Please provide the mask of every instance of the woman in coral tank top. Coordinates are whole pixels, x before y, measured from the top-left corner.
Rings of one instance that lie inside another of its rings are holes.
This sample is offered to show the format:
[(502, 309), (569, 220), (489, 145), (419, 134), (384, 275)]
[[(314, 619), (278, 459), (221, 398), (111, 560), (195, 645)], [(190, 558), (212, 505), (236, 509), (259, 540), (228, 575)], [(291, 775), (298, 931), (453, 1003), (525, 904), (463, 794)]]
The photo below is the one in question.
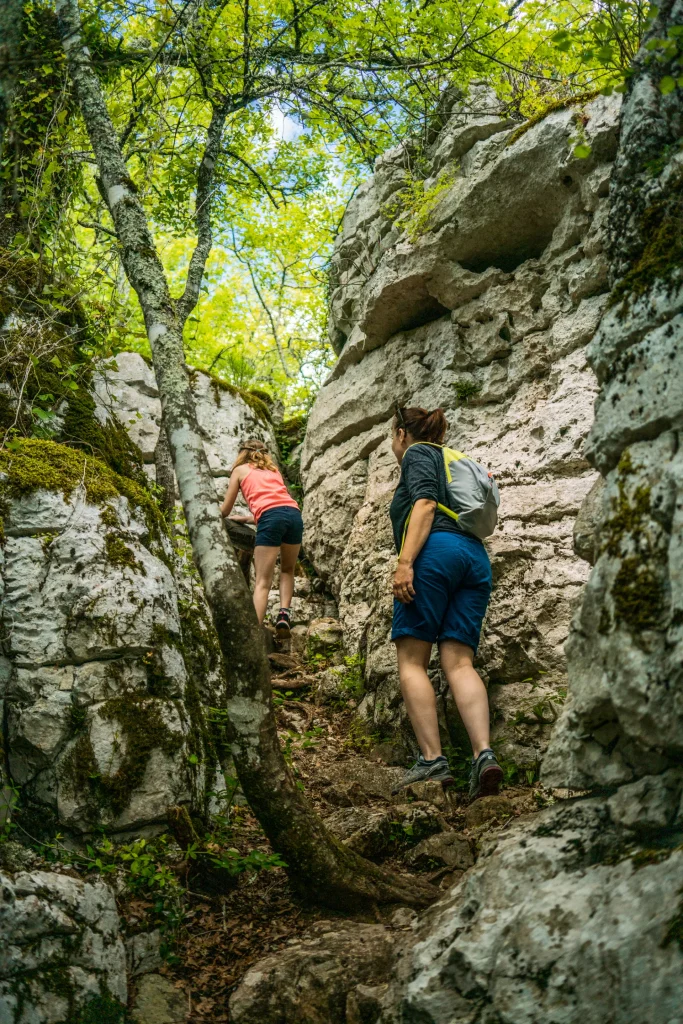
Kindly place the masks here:
[[(279, 636), (286, 637), (290, 636), (290, 609), (294, 585), (294, 572), (303, 534), (303, 521), (297, 502), (290, 496), (280, 472), (261, 441), (249, 440), (243, 443), (233, 467), (228, 488), (221, 509), (222, 516), (241, 522), (255, 522), (257, 526), (254, 555), (256, 579), (253, 599), (259, 622), (264, 620), (278, 554), (280, 555), (280, 608), (275, 625)], [(249, 515), (230, 515), (240, 489), (250, 511)]]

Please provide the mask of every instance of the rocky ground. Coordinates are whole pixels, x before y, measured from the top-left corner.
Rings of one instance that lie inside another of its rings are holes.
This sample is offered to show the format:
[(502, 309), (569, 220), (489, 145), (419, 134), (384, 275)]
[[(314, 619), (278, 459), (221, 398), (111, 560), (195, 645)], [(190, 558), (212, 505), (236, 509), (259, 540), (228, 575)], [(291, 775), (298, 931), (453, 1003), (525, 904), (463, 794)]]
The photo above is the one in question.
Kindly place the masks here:
[[(359, 699), (351, 694), (355, 674), (339, 654), (335, 621), (327, 617), (295, 632), (291, 650), (272, 653), (274, 695), (282, 746), (301, 785), (331, 830), (360, 853), (395, 870), (421, 874), (446, 891), (474, 865), (484, 840), (547, 803), (548, 797), (537, 788), (506, 787), (501, 795), (467, 806), (464, 787), (466, 776), (462, 759), (457, 765), (457, 786), (447, 791), (434, 782), (411, 787), (394, 797), (391, 793), (403, 771), (385, 764), (373, 738), (358, 729), (355, 709)], [(356, 930), (382, 926), (376, 941), (386, 942), (386, 928), (400, 936), (416, 915), (404, 909), (368, 907), (367, 913), (350, 918), (308, 906), (293, 894), (283, 868), (242, 872), (229, 894), (197, 891), (192, 883), (184, 893), (173, 935), (166, 958), (155, 973), (140, 976), (131, 999), (134, 1015), (146, 1024), (169, 1024), (173, 1021), (204, 1022), (251, 1021), (269, 1013), (260, 1003), (274, 990), (268, 981), (255, 1001), (240, 995), (231, 1015), (228, 999), (252, 964), (281, 950), (273, 985), (283, 968), (282, 955), (296, 953), (297, 970), (307, 973), (300, 943), (316, 943), (316, 936), (325, 935), (325, 957), (336, 961), (325, 968), (325, 988), (333, 992), (340, 965), (350, 954), (343, 941), (351, 919)], [(238, 795), (227, 815), (222, 841), (245, 856), (254, 850), (269, 855), (268, 843), (255, 819)], [(123, 898), (120, 908), (130, 931), (159, 923), (153, 899)], [(381, 957), (376, 949), (371, 962), (355, 972), (357, 983), (382, 981)], [(330, 935), (337, 936), (339, 955), (330, 954)], [(174, 871), (180, 875), (186, 865), (176, 860)], [(330, 676), (339, 680), (336, 689), (331, 687)]]

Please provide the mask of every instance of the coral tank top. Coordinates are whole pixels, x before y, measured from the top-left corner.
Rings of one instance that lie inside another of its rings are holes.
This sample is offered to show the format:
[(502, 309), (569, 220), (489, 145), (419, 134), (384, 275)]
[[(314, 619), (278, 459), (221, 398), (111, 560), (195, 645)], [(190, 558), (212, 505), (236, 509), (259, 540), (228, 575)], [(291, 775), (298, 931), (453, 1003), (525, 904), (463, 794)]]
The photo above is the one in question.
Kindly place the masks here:
[(257, 524), (263, 513), (277, 507), (286, 507), (299, 508), (297, 502), (290, 496), (280, 472), (260, 469), (253, 467), (240, 483), (241, 491)]

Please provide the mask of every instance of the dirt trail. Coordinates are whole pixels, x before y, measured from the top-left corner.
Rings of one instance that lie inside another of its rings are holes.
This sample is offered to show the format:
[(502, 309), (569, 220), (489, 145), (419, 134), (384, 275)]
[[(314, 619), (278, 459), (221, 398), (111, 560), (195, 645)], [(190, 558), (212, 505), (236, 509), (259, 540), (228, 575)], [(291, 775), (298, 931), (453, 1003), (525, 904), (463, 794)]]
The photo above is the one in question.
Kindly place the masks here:
[[(354, 698), (343, 692), (322, 704), (319, 691), (338, 655), (304, 654), (296, 640), (289, 651), (283, 645), (271, 655), (274, 699), (283, 750), (302, 788), (332, 831), (363, 855), (402, 872), (419, 873), (444, 890), (453, 884), (475, 863), (483, 838), (509, 825), (514, 818), (538, 809), (546, 800), (538, 789), (506, 788), (500, 796), (485, 799), (467, 807), (464, 788), (444, 790), (439, 783), (424, 783), (392, 796), (391, 792), (404, 770), (384, 764), (372, 741), (358, 729)], [(228, 997), (248, 968), (260, 958), (279, 949), (320, 920), (343, 916), (308, 906), (294, 896), (283, 869), (240, 874), (232, 893), (220, 896), (189, 892), (187, 910), (171, 960), (162, 970), (185, 994), (188, 1022), (229, 1022)], [(243, 854), (251, 850), (271, 852), (258, 823), (238, 795), (229, 815), (229, 843)], [(397, 908), (371, 908), (357, 920), (389, 922)]]

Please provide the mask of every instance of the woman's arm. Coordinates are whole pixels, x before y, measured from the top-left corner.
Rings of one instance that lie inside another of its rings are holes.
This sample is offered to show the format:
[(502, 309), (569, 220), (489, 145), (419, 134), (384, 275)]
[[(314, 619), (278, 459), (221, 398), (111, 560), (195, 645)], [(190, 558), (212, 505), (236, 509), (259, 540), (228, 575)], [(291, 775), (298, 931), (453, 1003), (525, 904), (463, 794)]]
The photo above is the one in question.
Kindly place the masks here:
[(393, 582), (394, 597), (402, 603), (409, 603), (413, 600), (415, 593), (413, 586), (413, 564), (430, 534), (437, 505), (436, 501), (428, 499), (418, 499), (413, 506), (405, 539), (398, 563)]
[(229, 515), (233, 507), (239, 491), (239, 486), (242, 474), (236, 468), (232, 473), (223, 503), (220, 508), (221, 515), (225, 518)]

